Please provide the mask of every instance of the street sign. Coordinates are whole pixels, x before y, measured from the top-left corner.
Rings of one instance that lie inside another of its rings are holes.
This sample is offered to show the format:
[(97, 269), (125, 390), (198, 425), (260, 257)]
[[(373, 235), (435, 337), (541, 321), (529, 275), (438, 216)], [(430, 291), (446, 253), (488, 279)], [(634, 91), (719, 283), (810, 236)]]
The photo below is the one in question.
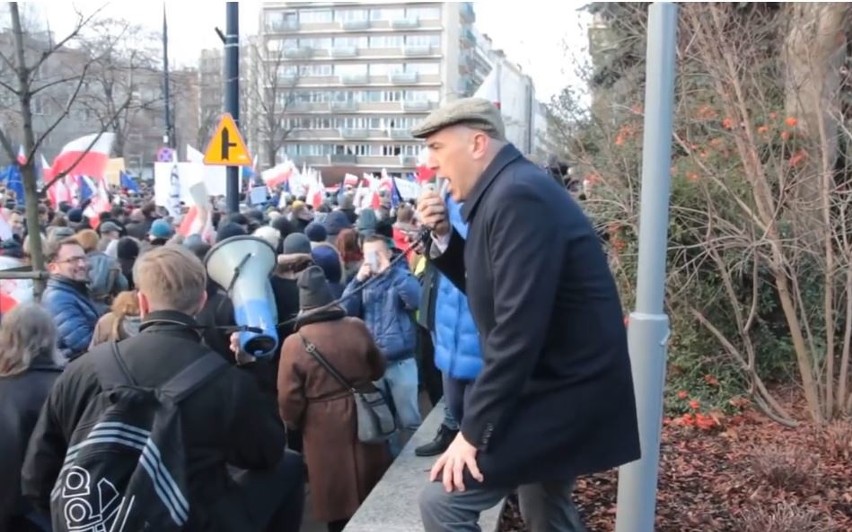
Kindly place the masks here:
[(174, 150), (168, 147), (161, 147), (157, 153), (157, 162), (172, 162), (176, 160)]
[(252, 166), (252, 160), (247, 147), (231, 114), (226, 112), (221, 118), (218, 125), (206, 148), (203, 163), (210, 165), (237, 166)]

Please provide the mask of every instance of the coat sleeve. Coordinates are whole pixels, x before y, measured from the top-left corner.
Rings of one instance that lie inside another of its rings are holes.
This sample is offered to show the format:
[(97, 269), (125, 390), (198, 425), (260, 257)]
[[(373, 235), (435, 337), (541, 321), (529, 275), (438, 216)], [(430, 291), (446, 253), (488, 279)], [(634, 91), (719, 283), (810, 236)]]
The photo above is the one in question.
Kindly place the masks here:
[(461, 428), (466, 440), (480, 449), (486, 449), (493, 431), (501, 429), (507, 413), (511, 411), (530, 376), (545, 344), (560, 276), (563, 253), (556, 225), (547, 216), (547, 200), (534, 190), (522, 185), (508, 187), (505, 197), (510, 198), (495, 209), (498, 214), (485, 222), (489, 237), (488, 260), (492, 266), (493, 279), (492, 284), (494, 312), (494, 324), (483, 344), (483, 369), (473, 384), (466, 406)]
[(94, 329), (88, 318), (88, 314), (84, 311), (73, 297), (57, 293), (52, 299), (49, 308), (54, 317), (54, 321), (57, 325), (57, 331), (62, 344), (76, 354), (85, 352), (91, 342)]
[(344, 290), (342, 297), (342, 306), (346, 311), (348, 316), (355, 317), (362, 317), (362, 301), (363, 293), (351, 295), (362, 283), (353, 277)]
[(292, 335), (283, 342), (277, 380), (278, 398), (278, 406), (280, 417), (288, 427), (300, 429), (301, 427), (307, 403), (304, 390), (304, 377), (297, 368), (295, 362), (301, 344), (293, 340), (297, 335)]
[(243, 469), (254, 470), (267, 470), (278, 465), (283, 455), (282, 451), (286, 444), (286, 436), (284, 427), (276, 410), (274, 397), (267, 397), (262, 391), (254, 376), (240, 368), (229, 369), (237, 374), (232, 398), (234, 406), (230, 434), (232, 435), (226, 457), (227, 463)]
[(464, 259), (465, 239), (453, 228), (447, 249), (439, 255), (435, 256), (431, 256), (431, 248), (427, 251), (427, 255), (440, 272), (450, 280), (460, 291), (465, 292), (465, 266)]
[(67, 449), (67, 443), (61, 422), (61, 405), (63, 400), (69, 400), (68, 395), (73, 391), (66, 386), (67, 373), (58, 378), (42, 408), (39, 417), (29, 441), (21, 473), (21, 483), (22, 495), (37, 509), (45, 514), (50, 514), (50, 495), (63, 463)]
[(418, 310), (420, 303), (421, 288), (419, 281), (411, 273), (406, 270), (401, 270), (396, 272), (393, 281), (393, 288), (406, 310)]

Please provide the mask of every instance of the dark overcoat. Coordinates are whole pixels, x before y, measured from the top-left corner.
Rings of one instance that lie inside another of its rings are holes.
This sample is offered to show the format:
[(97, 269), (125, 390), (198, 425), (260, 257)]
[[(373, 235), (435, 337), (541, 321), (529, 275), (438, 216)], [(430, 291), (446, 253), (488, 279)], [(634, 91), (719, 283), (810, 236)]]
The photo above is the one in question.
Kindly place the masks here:
[(433, 259), (436, 266), (467, 294), (483, 347), (484, 366), (467, 397), (461, 429), (466, 440), (478, 448), (478, 462), (487, 486), (510, 486), (550, 480), (568, 480), (580, 475), (609, 469), (637, 459), (640, 455), (634, 391), (621, 304), (617, 289), (595, 230), (577, 203), (543, 170), (524, 158), (514, 146), (508, 144), (498, 153), (465, 200), (461, 214), (470, 227), (466, 240), (453, 231), (446, 251)]

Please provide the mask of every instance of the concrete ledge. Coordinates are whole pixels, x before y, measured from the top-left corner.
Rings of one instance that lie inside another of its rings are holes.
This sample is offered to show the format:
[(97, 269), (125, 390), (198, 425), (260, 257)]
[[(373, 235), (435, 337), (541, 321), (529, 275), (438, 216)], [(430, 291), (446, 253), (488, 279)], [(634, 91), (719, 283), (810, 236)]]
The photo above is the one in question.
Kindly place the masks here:
[[(433, 440), (443, 419), (443, 400), (431, 412), (391, 466), (347, 525), (344, 532), (422, 532), (423, 528), (417, 502), (420, 491), (428, 479), (427, 474), (437, 457), (420, 458), (414, 455), (414, 449)], [(496, 532), (503, 502), (481, 514), (480, 521), (481, 529), (486, 532)]]

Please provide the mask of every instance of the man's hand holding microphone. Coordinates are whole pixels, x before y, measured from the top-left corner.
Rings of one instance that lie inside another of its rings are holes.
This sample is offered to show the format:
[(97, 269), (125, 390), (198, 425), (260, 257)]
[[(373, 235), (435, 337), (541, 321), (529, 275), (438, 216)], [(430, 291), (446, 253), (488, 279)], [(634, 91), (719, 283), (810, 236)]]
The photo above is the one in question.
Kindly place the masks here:
[(437, 239), (442, 240), (448, 236), (450, 232), (450, 225), (448, 220), (446, 204), (438, 191), (433, 187), (427, 187), (418, 198), (416, 214), (420, 224), (431, 231), (433, 239)]

